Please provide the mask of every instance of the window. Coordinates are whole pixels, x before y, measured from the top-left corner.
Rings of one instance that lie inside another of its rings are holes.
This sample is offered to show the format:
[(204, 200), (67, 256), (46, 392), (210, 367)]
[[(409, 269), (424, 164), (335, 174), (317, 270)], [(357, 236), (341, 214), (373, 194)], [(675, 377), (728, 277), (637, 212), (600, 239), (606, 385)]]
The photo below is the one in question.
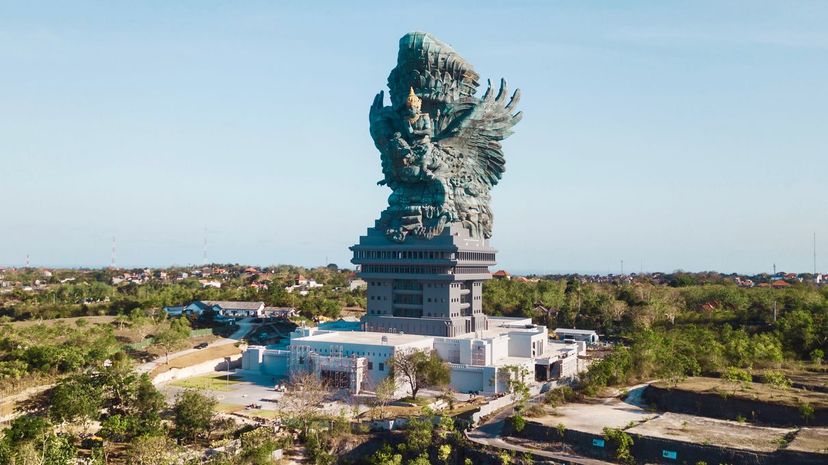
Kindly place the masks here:
[(373, 370), (373, 362), (369, 361), (367, 363), (368, 370)]
[(380, 362), (378, 368), (379, 371), (384, 371), (384, 363)]

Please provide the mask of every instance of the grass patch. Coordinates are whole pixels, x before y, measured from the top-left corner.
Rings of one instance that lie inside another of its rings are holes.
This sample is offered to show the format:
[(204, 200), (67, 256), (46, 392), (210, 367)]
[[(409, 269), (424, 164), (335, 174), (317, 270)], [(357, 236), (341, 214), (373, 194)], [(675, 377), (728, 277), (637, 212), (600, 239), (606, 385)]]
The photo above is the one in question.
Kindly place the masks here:
[(261, 418), (270, 420), (275, 418), (279, 416), (279, 412), (275, 410), (253, 409), (249, 410), (243, 409), (234, 412), (240, 415), (250, 418)]
[(240, 378), (231, 375), (228, 382), (227, 376), (217, 375), (208, 375), (172, 381), (170, 385), (183, 388), (192, 389), (226, 392), (231, 390), (234, 384), (238, 384)]
[(242, 405), (230, 404), (217, 404), (216, 411), (220, 413), (235, 413), (243, 411), (246, 407)]

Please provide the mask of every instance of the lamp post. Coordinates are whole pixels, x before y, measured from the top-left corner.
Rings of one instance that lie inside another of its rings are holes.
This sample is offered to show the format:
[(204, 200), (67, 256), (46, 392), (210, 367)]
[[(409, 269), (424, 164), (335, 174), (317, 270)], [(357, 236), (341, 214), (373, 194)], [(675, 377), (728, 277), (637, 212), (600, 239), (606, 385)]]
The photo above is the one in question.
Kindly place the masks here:
[(226, 366), (227, 366), (226, 384), (229, 385), (230, 364), (231, 358), (229, 357), (225, 357)]

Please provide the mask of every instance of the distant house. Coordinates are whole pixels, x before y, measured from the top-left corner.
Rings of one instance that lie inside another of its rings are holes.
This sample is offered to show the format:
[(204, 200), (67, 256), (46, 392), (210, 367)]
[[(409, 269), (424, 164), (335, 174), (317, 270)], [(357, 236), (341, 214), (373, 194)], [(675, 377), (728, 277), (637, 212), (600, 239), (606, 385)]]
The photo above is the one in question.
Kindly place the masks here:
[(222, 287), (222, 283), (220, 281), (214, 280), (199, 280), (199, 282), (203, 288), (211, 287), (220, 289)]
[(349, 281), (349, 291), (353, 292), (354, 291), (360, 289), (366, 289), (367, 287), (367, 282), (361, 279), (357, 278)]
[(226, 317), (263, 317), (265, 306), (264, 302), (251, 302), (229, 301), (203, 301), (203, 303), (218, 311), (219, 314)]
[(507, 279), (507, 280), (511, 279), (511, 277), (509, 273), (504, 270), (499, 270), (495, 272), (491, 275), (496, 279)]
[(197, 315), (201, 315), (204, 311), (211, 310), (224, 317), (262, 317), (264, 314), (265, 306), (264, 302), (219, 301), (195, 301), (183, 307), (181, 311), (177, 310), (182, 307), (165, 307), (165, 311), (172, 316), (176, 311), (178, 315), (184, 314)]
[(307, 278), (301, 274), (297, 274), (295, 278), (295, 284), (290, 286), (285, 287), (285, 289), (288, 293), (292, 293), (293, 291), (298, 290), (300, 295), (304, 296), (308, 295), (310, 289), (318, 288), (323, 286), (323, 284), (318, 283), (313, 279)]
[(536, 303), (533, 308), (533, 312), (536, 314), (541, 315), (555, 316), (560, 310), (549, 307), (547, 307), (540, 303)]
[(785, 281), (781, 280), (776, 280), (771, 283), (774, 288), (784, 288), (789, 287), (792, 285), (791, 284)]
[(296, 315), (296, 309), (291, 307), (265, 307), (264, 312), (264, 317), (277, 318), (282, 318), (286, 319), (292, 317)]
[(562, 340), (583, 341), (589, 344), (595, 343), (599, 341), (599, 335), (593, 330), (574, 329), (562, 328), (556, 328), (554, 332), (558, 339)]
[(167, 306), (169, 307), (164, 307), (164, 311), (166, 312), (168, 316), (181, 316), (184, 312), (185, 307), (183, 306)]

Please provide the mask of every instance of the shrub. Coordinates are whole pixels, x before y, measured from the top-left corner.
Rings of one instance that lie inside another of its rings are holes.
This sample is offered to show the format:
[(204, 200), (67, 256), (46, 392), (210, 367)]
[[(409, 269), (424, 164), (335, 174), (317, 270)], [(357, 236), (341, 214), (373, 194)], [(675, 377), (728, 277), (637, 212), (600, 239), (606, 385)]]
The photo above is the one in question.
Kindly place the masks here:
[(786, 389), (791, 387), (791, 381), (780, 371), (769, 370), (764, 372), (762, 377), (763, 377), (764, 382), (772, 386), (782, 389)]
[(817, 365), (821, 365), (821, 364), (824, 359), (824, 351), (818, 348), (813, 350), (809, 353), (811, 360)]
[(722, 379), (729, 382), (738, 383), (748, 383), (752, 381), (752, 377), (748, 371), (740, 368), (731, 366), (726, 368), (724, 372), (721, 376)]
[(544, 416), (546, 412), (543, 406), (539, 404), (533, 404), (524, 409), (523, 415), (530, 418)]
[(520, 414), (518, 413), (511, 417), (512, 425), (515, 431), (520, 432), (525, 428), (526, 422), (525, 418)]
[(801, 403), (799, 406), (799, 410), (802, 417), (806, 424), (807, 424), (814, 415), (814, 407), (807, 403)]
[(603, 430), (603, 435), (606, 440), (614, 444), (616, 448), (616, 459), (625, 464), (635, 464), (635, 459), (631, 452), (631, 447), (634, 443), (632, 437), (621, 429), (611, 428), (605, 427)]

